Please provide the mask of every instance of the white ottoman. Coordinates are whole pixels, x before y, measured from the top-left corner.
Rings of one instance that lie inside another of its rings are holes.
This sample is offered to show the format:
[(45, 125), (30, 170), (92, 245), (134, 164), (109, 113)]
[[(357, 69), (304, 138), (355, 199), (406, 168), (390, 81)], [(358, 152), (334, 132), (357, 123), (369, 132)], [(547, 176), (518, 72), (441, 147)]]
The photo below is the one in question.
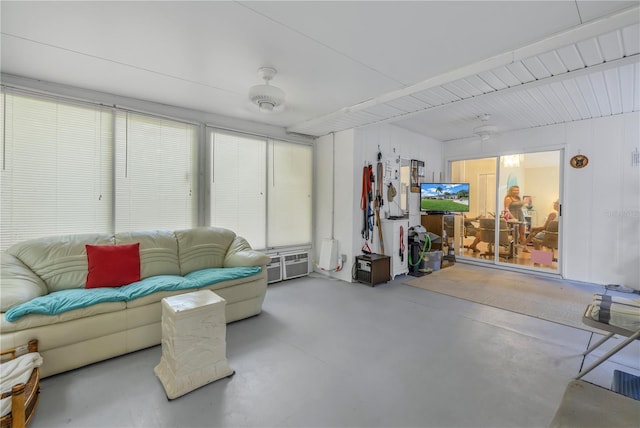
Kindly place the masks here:
[(168, 399), (174, 399), (202, 386), (235, 373), (229, 366), (226, 357), (226, 337), (225, 300), (210, 290), (201, 290), (195, 292), (162, 298), (162, 358), (154, 371), (164, 386)]

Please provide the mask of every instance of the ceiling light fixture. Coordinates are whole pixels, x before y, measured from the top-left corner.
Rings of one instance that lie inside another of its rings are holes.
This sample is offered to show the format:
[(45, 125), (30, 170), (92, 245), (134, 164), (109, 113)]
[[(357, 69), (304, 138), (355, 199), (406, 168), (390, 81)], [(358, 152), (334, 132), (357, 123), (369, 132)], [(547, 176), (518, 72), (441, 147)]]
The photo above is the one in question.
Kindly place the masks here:
[(258, 74), (265, 82), (265, 84), (256, 85), (250, 88), (249, 95), (251, 102), (257, 105), (260, 111), (268, 113), (281, 110), (283, 107), (285, 100), (285, 94), (283, 90), (275, 86), (270, 85), (270, 82), (277, 73), (276, 68), (266, 67), (262, 67), (258, 69)]
[(482, 125), (473, 129), (474, 133), (480, 137), (482, 141), (486, 141), (490, 139), (490, 137), (496, 133), (498, 129), (497, 126), (490, 124), (489, 121), (491, 117), (490, 115), (485, 113), (477, 118), (482, 121), (483, 125)]
[(515, 155), (506, 155), (501, 157), (502, 161), (503, 167), (507, 167), (514, 168), (520, 167), (520, 165), (523, 160), (523, 155), (517, 154)]

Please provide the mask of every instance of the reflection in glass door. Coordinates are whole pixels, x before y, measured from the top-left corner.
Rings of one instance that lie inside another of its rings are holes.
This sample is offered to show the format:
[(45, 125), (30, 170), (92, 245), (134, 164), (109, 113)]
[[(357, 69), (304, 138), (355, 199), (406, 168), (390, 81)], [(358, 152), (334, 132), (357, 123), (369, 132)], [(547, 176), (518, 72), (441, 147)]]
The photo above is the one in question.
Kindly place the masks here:
[(480, 173), (478, 183), (479, 187), (478, 204), (478, 213), (484, 217), (490, 213), (495, 213), (496, 189), (496, 177), (495, 173)]
[(522, 268), (557, 273), (561, 262), (560, 179), (561, 151), (549, 151), (451, 162), (451, 182), (470, 182), (469, 201), (469, 212), (464, 215), (463, 246), (456, 249), (457, 257), (476, 259), (485, 263), (516, 265)]

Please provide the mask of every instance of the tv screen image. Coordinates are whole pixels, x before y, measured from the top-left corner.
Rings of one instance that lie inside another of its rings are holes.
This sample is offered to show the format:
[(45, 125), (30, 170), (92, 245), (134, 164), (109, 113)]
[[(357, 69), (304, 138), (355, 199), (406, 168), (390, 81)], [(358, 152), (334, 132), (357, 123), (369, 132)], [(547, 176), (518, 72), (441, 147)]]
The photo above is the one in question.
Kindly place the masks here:
[(469, 183), (421, 183), (420, 188), (420, 209), (424, 212), (469, 212)]

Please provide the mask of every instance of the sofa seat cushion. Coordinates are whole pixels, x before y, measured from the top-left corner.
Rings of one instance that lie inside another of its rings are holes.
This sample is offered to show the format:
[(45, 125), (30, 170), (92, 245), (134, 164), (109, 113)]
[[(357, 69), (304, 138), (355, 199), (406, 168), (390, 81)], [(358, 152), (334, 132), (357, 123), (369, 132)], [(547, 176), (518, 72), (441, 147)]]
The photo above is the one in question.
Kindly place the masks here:
[[(13, 322), (8, 321), (5, 316), (0, 317), (0, 329), (3, 335), (14, 332), (66, 322), (78, 319), (92, 317), (103, 314), (122, 312), (126, 309), (126, 303), (121, 301), (117, 302), (109, 302), (96, 304), (88, 307), (69, 311), (56, 315), (50, 315), (32, 314), (24, 316)], [(86, 332), (87, 336), (94, 335), (98, 332), (94, 331), (92, 332)], [(73, 331), (72, 335), (78, 333)], [(67, 335), (72, 333), (67, 331)], [(112, 326), (107, 327), (112, 328)]]
[(209, 285), (237, 279), (250, 277), (259, 274), (262, 269), (260, 266), (255, 266), (251, 267), (218, 268), (210, 268), (198, 270), (185, 275), (185, 279), (186, 279), (193, 283), (196, 288), (204, 287)]
[(51, 315), (56, 315), (67, 312), (72, 310), (85, 308), (99, 303), (123, 301), (124, 300), (118, 288), (97, 288), (93, 289), (74, 289), (62, 290), (38, 297), (9, 309), (5, 314), (5, 318), (11, 322), (15, 321), (26, 315), (32, 314)]
[(56, 315), (78, 309), (86, 308), (99, 303), (110, 302), (127, 302), (160, 292), (193, 289), (200, 288), (206, 285), (257, 275), (261, 272), (261, 267), (240, 267), (234, 268), (205, 269), (200, 272), (195, 272), (184, 277), (169, 275), (161, 275), (147, 278), (119, 288), (73, 289), (60, 291), (37, 297), (29, 301), (11, 308), (5, 314), (6, 321), (13, 322), (26, 315), (34, 314), (47, 315)]
[[(197, 289), (206, 287), (212, 289), (218, 288), (233, 287), (240, 284), (253, 281), (260, 275), (261, 267), (252, 267), (250, 268), (219, 268), (205, 269), (201, 271), (196, 271), (189, 274), (184, 277), (189, 289)], [(127, 301), (127, 308), (133, 308), (159, 302), (165, 297), (169, 297), (184, 292), (182, 291), (175, 291), (167, 287), (165, 290), (153, 293), (140, 293), (133, 299)]]

